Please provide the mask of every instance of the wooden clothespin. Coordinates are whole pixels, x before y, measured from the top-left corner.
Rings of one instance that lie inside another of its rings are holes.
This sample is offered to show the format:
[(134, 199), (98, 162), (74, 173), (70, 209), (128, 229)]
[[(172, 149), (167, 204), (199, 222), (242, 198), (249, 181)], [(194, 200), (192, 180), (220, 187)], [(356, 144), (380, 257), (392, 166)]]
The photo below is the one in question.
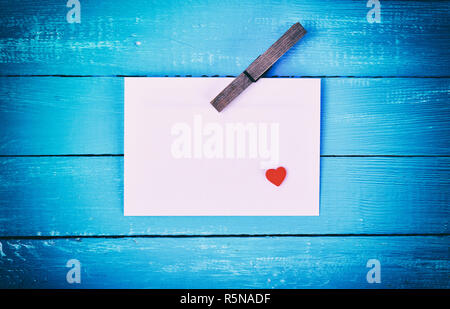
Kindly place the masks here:
[(269, 70), (271, 66), (306, 34), (306, 31), (301, 24), (297, 22), (286, 32), (267, 50), (249, 65), (249, 67), (235, 79), (210, 102), (218, 112), (221, 112), (226, 106), (249, 86), (252, 82), (256, 82), (265, 72)]

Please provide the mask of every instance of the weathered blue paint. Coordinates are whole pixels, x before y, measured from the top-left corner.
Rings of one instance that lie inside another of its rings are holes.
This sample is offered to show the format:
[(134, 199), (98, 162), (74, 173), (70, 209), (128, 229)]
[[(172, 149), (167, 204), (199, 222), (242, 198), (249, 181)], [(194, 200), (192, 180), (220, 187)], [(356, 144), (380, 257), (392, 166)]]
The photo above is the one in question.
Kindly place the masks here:
[(0, 158), (1, 173), (0, 178), (0, 235), (6, 236), (131, 235), (189, 235), (236, 234), (388, 234), (396, 233), (414, 234), (449, 233), (448, 220), (450, 213), (450, 158), (321, 158), (321, 184), (320, 217), (123, 217), (123, 157), (40, 157), (35, 158)]
[(367, 1), (333, 0), (302, 1), (238, 0), (228, 1), (214, 0), (208, 1), (160, 0), (108, 1), (82, 0), (81, 5), (81, 24), (69, 24), (66, 20), (66, 1), (53, 0), (49, 1), (22, 0), (13, 2), (7, 0), (0, 3), (0, 74), (57, 74), (94, 75), (141, 74), (154, 76), (195, 75), (237, 75), (294, 23), (300, 21), (309, 33), (270, 70), (269, 75), (320, 76), (438, 76), (447, 75), (450, 64), (450, 35), (448, 19), (449, 1), (382, 1), (382, 23), (367, 23), (366, 16), (369, 10), (366, 6)]
[[(308, 237), (216, 238), (187, 238), (181, 239), (153, 238), (28, 240), (1, 240), (4, 255), (0, 260), (0, 287), (53, 288), (450, 288), (448, 237), (378, 237)], [(69, 284), (66, 280), (67, 269), (66, 264), (69, 259), (77, 259), (81, 265), (81, 284)], [(369, 259), (379, 259), (381, 266), (381, 283), (368, 283), (366, 277), (369, 270), (366, 266)]]
[[(381, 23), (368, 24), (366, 1), (192, 1), (105, 1), (81, 0), (81, 24), (66, 23), (66, 1), (25, 1), (0, 1), (0, 87), (0, 157), (0, 173), (0, 287), (86, 287), (219, 288), (309, 288), (450, 287), (448, 219), (450, 208), (450, 113), (449, 102), (450, 34), (449, 1), (382, 1)], [(309, 34), (268, 72), (267, 76), (323, 76), (321, 155), (362, 155), (367, 157), (323, 157), (321, 161), (321, 217), (123, 217), (123, 157), (19, 157), (25, 155), (123, 154), (123, 79), (119, 75), (174, 76), (221, 76), (238, 74), (292, 24), (301, 21)], [(70, 285), (65, 281), (67, 260), (79, 259), (82, 266), (82, 285)], [(381, 260), (383, 283), (369, 285), (366, 280), (366, 261), (373, 258)], [(223, 238), (146, 238), (141, 235), (235, 235)], [(75, 236), (81, 239), (42, 239), (43, 236)], [(255, 237), (262, 234), (291, 234), (287, 237)], [(27, 75), (76, 75), (72, 77), (31, 77)], [(115, 235), (135, 238), (106, 238)], [(395, 155), (400, 157), (369, 157)]]
[[(450, 155), (450, 110), (449, 106), (450, 92), (450, 78), (324, 78), (322, 82), (321, 121), (321, 155)], [(123, 154), (123, 78), (99, 77), (80, 78), (54, 77), (0, 77), (0, 106), (0, 118), (2, 133), (0, 137), (0, 155), (84, 154)]]

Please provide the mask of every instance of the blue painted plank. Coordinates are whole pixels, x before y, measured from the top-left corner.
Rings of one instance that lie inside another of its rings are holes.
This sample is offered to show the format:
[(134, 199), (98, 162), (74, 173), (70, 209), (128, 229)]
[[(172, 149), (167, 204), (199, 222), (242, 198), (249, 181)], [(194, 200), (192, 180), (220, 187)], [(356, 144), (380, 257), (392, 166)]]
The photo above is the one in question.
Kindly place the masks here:
[[(312, 237), (288, 238), (273, 237), (269, 238), (209, 238), (165, 239), (157, 238), (26, 240), (0, 240), (2, 247), (0, 254), (0, 288), (446, 288), (450, 288), (449, 237)], [(65, 280), (68, 269), (65, 264), (71, 259), (77, 259), (81, 265), (81, 284), (70, 284)], [(378, 259), (381, 266), (381, 283), (368, 284), (366, 277), (369, 270), (366, 266), (369, 259)]]
[(199, 1), (172, 0), (166, 1), (105, 1), (81, 0), (81, 23), (68, 24), (66, 1), (41, 1), (25, 0), (13, 2), (5, 0), (0, 2), (0, 74), (19, 74), (132, 75), (139, 74), (155, 76), (176, 75), (237, 75), (296, 21), (300, 21), (308, 31), (307, 36), (296, 46), (270, 71), (267, 75), (322, 76), (437, 76), (448, 75), (450, 65), (450, 25), (448, 1), (381, 1), (381, 23), (369, 23), (366, 18), (370, 8), (366, 7), (367, 1), (333, 0), (298, 1), (292, 0), (280, 2), (267, 0)]
[(450, 158), (321, 158), (321, 192), (320, 217), (123, 217), (123, 157), (34, 157), (30, 158), (0, 158), (0, 236), (128, 235), (187, 235), (244, 234), (384, 234), (400, 233), (439, 234), (449, 232), (450, 204)]
[[(450, 155), (450, 108), (448, 103), (450, 98), (450, 79), (446, 78), (327, 78), (322, 80), (321, 155)], [(123, 78), (111, 78), (5, 77), (0, 79), (0, 155), (82, 154), (123, 154)]]

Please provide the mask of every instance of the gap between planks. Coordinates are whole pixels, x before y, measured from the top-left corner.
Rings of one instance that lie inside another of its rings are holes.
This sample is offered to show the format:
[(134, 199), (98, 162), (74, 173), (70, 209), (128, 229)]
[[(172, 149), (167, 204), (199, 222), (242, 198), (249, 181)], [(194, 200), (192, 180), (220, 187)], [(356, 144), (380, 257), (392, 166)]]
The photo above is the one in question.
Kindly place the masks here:
[[(114, 75), (76, 75), (54, 74), (47, 75), (43, 74), (23, 74), (25, 75), (17, 74), (8, 74), (4, 75), (0, 74), (0, 77), (66, 77), (70, 78), (75, 77), (91, 77), (95, 78), (114, 77), (122, 78), (125, 77), (187, 77), (194, 77), (210, 78), (223, 77), (236, 78), (236, 75), (120, 75), (122, 74)], [(301, 76), (289, 75), (275, 75), (271, 76), (264, 76), (261, 78), (324, 78), (334, 79), (343, 78), (354, 78), (367, 79), (371, 78), (375, 79), (390, 78), (388, 79), (397, 78), (403, 78), (422, 79), (426, 78), (433, 79), (446, 79), (450, 78), (450, 76), (428, 76), (426, 75), (420, 76), (366, 76), (361, 75), (361, 76), (348, 75), (348, 76), (342, 75), (344, 76), (335, 75), (337, 76), (315, 75), (305, 75)]]
[(285, 238), (289, 237), (294, 238), (317, 237), (446, 237), (450, 236), (450, 233), (399, 233), (377, 234), (364, 233), (358, 234), (344, 234), (339, 234), (208, 234), (204, 235), (198, 234), (163, 235), (162, 234), (130, 235), (77, 235), (55, 236), (0, 236), (0, 240), (45, 240), (68, 239), (112, 239), (135, 238), (263, 238), (268, 237)]
[[(429, 158), (435, 158), (450, 157), (450, 155), (419, 155), (421, 154), (415, 155), (356, 155), (347, 154), (343, 155), (320, 155), (320, 157), (325, 158)], [(26, 155), (0, 155), (0, 158), (29, 157), (124, 157), (124, 154), (30, 154)]]

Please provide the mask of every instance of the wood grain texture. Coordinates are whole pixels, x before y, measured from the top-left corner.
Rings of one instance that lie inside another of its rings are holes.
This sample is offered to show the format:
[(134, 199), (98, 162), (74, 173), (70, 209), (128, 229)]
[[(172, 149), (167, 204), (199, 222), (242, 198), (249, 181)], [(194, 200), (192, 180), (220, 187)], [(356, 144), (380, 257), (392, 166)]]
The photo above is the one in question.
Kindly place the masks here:
[[(3, 248), (0, 254), (0, 288), (193, 288), (450, 288), (449, 250), (449, 237), (308, 237), (290, 238), (271, 237), (267, 238), (206, 238), (172, 239), (150, 238), (55, 240), (0, 240)], [(67, 267), (66, 262), (70, 259), (78, 259), (81, 264), (81, 285), (71, 285), (66, 282)], [(366, 264), (369, 259), (378, 259), (381, 264), (381, 284), (367, 284), (366, 277), (368, 270)]]
[(450, 212), (450, 158), (321, 158), (320, 217), (123, 217), (123, 157), (45, 157), (41, 158), (0, 158), (0, 235), (7, 236), (125, 235), (203, 235), (226, 234), (381, 234), (404, 233), (411, 234), (448, 233)]
[(291, 25), (298, 21), (308, 30), (308, 35), (295, 46), (269, 71), (267, 75), (312, 76), (448, 76), (450, 64), (450, 21), (448, 17), (449, 1), (383, 1), (381, 11), (381, 23), (367, 23), (366, 16), (370, 9), (366, 7), (367, 1), (333, 0), (298, 1), (292, 0), (277, 2), (268, 0), (198, 1), (173, 0), (167, 1), (105, 1), (85, 0), (81, 3), (81, 24), (69, 24), (66, 20), (67, 9), (65, 1), (50, 0), (46, 1), (23, 0), (14, 2), (3, 0), (0, 4), (0, 74), (143, 75), (159, 76), (190, 75), (196, 76), (207, 75), (238, 75)]
[[(380, 79), (368, 78), (328, 78), (322, 80), (321, 127), (321, 155), (450, 155), (450, 108), (448, 103), (450, 95), (450, 78), (384, 78)], [(108, 78), (10, 77), (0, 79), (0, 155), (84, 154), (123, 154), (123, 78)]]
[(239, 76), (232, 80), (232, 82), (219, 93), (211, 102), (212, 106), (219, 112), (220, 112), (233, 100), (240, 94), (249, 86), (253, 83), (245, 73), (241, 73)]
[[(446, 157), (321, 158), (321, 215), (317, 217), (123, 217), (123, 157), (0, 157), (0, 250), (0, 287), (74, 288), (66, 282), (66, 262), (74, 257), (82, 263), (82, 287), (222, 288), (450, 288), (450, 266), (448, 226), (450, 189), (450, 113), (449, 102), (450, 34), (449, 1), (382, 1), (381, 23), (368, 24), (366, 1), (332, 0), (296, 1), (244, 0), (174, 1), (81, 1), (81, 24), (68, 24), (66, 1), (0, 1), (0, 75), (87, 75), (91, 78), (0, 77), (0, 155), (123, 154), (123, 80), (118, 75), (173, 76), (237, 76), (291, 25), (299, 20), (309, 33), (267, 72), (267, 76), (327, 76), (322, 82), (321, 155), (394, 155)], [(373, 258), (379, 259), (382, 267), (382, 284), (369, 286), (366, 281), (366, 261)], [(135, 235), (213, 235), (243, 235), (239, 237), (153, 238), (126, 238)], [(42, 236), (84, 236), (95, 238), (65, 239), (42, 239)], [(252, 237), (261, 234), (290, 234), (290, 237)], [(395, 78), (333, 78), (337, 76), (388, 77)], [(342, 234), (383, 234), (387, 236), (346, 236)], [(126, 236), (122, 238), (101, 238), (109, 235)], [(397, 78), (406, 76), (439, 78)]]
[(292, 26), (274, 43), (263, 53), (254, 61), (250, 64), (246, 71), (251, 77), (252, 81), (257, 81), (264, 73), (268, 71), (271, 66), (281, 57), (293, 46), (306, 34), (306, 30), (297, 22)]

